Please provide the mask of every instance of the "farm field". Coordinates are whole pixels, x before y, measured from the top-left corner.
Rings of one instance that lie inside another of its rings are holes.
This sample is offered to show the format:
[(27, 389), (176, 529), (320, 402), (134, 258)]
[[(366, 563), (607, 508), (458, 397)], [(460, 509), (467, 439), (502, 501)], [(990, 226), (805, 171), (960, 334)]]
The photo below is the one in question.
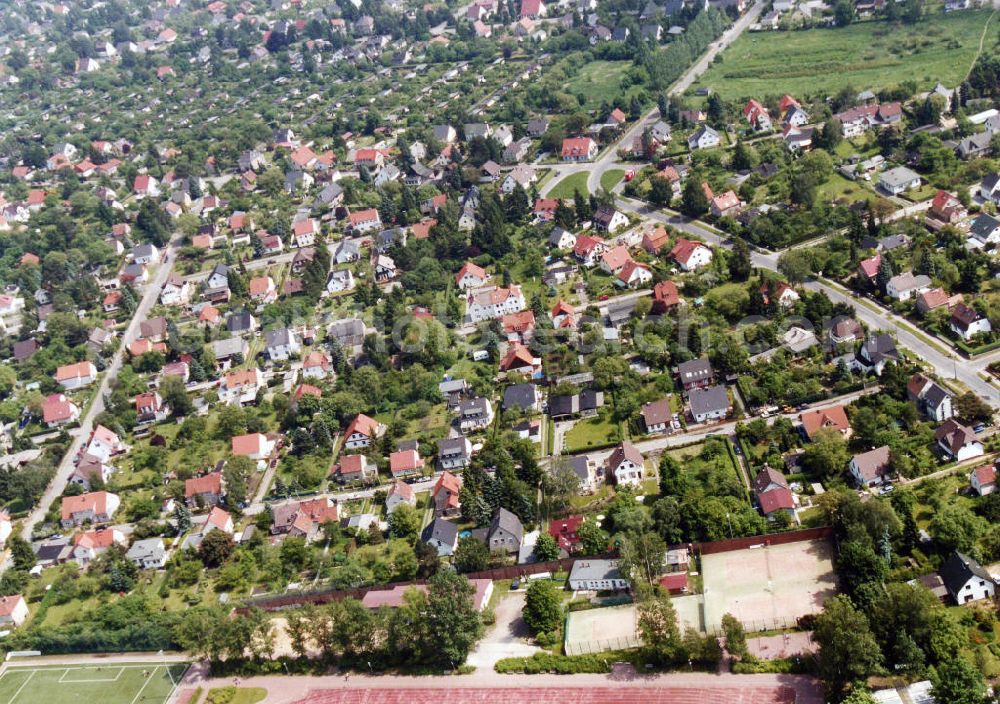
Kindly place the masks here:
[(725, 99), (736, 99), (753, 96), (760, 97), (788, 93), (802, 97), (819, 93), (830, 96), (846, 86), (857, 91), (890, 87), (908, 80), (916, 80), (920, 89), (931, 89), (938, 81), (951, 88), (962, 81), (976, 57), (984, 26), (992, 14), (988, 11), (969, 11), (929, 16), (916, 25), (890, 25), (884, 22), (860, 22), (844, 28), (814, 29), (803, 31), (745, 33), (722, 54), (722, 61), (712, 65), (694, 87), (710, 87)]
[(148, 663), (61, 667), (12, 667), (5, 670), (0, 677), (0, 700), (6, 704), (51, 704), (56, 701), (65, 704), (163, 704), (168, 701), (186, 669), (186, 664), (157, 665)]

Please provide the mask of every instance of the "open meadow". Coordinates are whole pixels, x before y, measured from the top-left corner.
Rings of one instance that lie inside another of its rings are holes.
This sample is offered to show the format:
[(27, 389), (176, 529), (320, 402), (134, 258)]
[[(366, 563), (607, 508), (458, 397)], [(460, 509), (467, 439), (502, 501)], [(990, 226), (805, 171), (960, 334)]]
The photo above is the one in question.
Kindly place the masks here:
[[(709, 87), (727, 100), (789, 93), (802, 98), (814, 94), (833, 95), (846, 86), (858, 91), (890, 87), (908, 80), (916, 81), (920, 89), (930, 89), (938, 82), (952, 88), (964, 79), (978, 53), (983, 30), (992, 13), (986, 10), (930, 15), (916, 25), (890, 24), (878, 21), (856, 23), (843, 28), (815, 29), (800, 31), (744, 33), (702, 76), (694, 87)], [(995, 17), (989, 25), (983, 47), (988, 51), (993, 45), (998, 24)]]

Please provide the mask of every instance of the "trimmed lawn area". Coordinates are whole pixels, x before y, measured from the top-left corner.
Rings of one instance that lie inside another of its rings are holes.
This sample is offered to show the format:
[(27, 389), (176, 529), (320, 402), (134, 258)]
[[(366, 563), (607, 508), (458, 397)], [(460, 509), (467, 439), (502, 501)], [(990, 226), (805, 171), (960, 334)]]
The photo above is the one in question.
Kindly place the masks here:
[(587, 183), (588, 177), (588, 172), (580, 172), (568, 175), (557, 183), (547, 195), (550, 198), (555, 198), (566, 199), (573, 198), (576, 190), (579, 190), (581, 194), (588, 195)]
[(263, 688), (239, 687), (223, 687), (209, 690), (206, 700), (207, 704), (255, 704), (264, 700), (267, 695), (267, 690)]
[(600, 181), (602, 189), (610, 191), (620, 182), (624, 175), (624, 170), (620, 169), (611, 169), (602, 174)]
[(875, 200), (876, 196), (864, 181), (853, 182), (838, 173), (833, 173), (828, 180), (819, 187), (817, 193), (818, 198), (825, 202), (832, 202), (840, 200), (845, 200), (850, 203), (867, 200)]
[[(916, 81), (919, 89), (931, 89), (938, 81), (948, 86), (956, 85), (963, 80), (976, 56), (985, 24), (991, 11), (963, 11), (943, 15), (934, 13), (915, 25), (891, 24), (881, 21), (859, 22), (844, 28), (816, 29), (801, 31), (745, 33), (722, 54), (723, 61), (714, 63), (694, 86), (710, 87), (725, 99), (773, 96), (789, 93), (801, 97), (819, 94), (830, 95), (847, 86), (856, 91), (891, 87), (909, 80)], [(984, 48), (988, 51), (992, 43), (988, 37)]]
[(586, 449), (618, 442), (621, 437), (621, 430), (618, 424), (609, 419), (599, 416), (580, 420), (564, 435), (564, 452), (575, 452)]

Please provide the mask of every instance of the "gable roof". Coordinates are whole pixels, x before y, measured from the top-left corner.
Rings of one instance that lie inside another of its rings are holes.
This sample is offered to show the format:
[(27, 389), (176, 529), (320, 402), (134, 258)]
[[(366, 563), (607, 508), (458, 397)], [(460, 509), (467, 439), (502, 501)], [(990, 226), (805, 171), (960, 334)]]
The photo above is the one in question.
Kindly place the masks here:
[(851, 429), (844, 406), (835, 406), (829, 408), (806, 411), (800, 414), (800, 420), (807, 436), (811, 439), (821, 430), (835, 430), (841, 432)]
[(946, 559), (939, 570), (939, 574), (949, 592), (953, 595), (957, 594), (971, 578), (977, 577), (990, 583), (994, 583), (993, 578), (985, 568), (972, 558), (960, 552), (956, 551)]

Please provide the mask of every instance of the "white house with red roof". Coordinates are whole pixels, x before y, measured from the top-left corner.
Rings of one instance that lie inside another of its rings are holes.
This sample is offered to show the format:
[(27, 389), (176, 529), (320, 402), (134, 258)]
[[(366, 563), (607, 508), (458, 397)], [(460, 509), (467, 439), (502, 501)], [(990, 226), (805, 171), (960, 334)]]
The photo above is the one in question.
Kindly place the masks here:
[(97, 369), (93, 363), (85, 360), (80, 362), (61, 366), (57, 368), (55, 376), (56, 381), (66, 390), (72, 390), (84, 387), (94, 382), (97, 377)]
[(112, 519), (120, 504), (120, 499), (117, 495), (104, 491), (86, 493), (75, 496), (63, 496), (61, 507), (61, 523), (64, 528), (68, 528), (74, 525), (80, 525), (87, 522), (94, 523), (107, 523)]
[(614, 275), (619, 273), (628, 262), (632, 261), (632, 257), (626, 247), (619, 245), (604, 252), (600, 258), (600, 267), (602, 271)]
[(356, 449), (368, 447), (371, 443), (385, 432), (387, 426), (364, 414), (358, 414), (350, 423), (344, 433), (344, 447), (348, 449)]
[(251, 279), (248, 286), (248, 293), (251, 300), (264, 304), (271, 303), (278, 299), (276, 284), (271, 276), (258, 276)]
[(363, 454), (354, 454), (350, 455), (342, 455), (339, 460), (332, 468), (331, 474), (339, 481), (343, 483), (371, 479), (377, 477), (378, 470), (376, 465)]
[(407, 504), (414, 508), (416, 504), (415, 493), (412, 486), (401, 480), (396, 480), (390, 488), (386, 496), (385, 505), (387, 514), (391, 514), (398, 507), (403, 504)]
[(490, 278), (487, 272), (481, 267), (472, 262), (467, 261), (461, 268), (455, 277), (458, 288), (462, 290), (479, 288), (483, 286)]
[(742, 205), (738, 195), (732, 189), (711, 198), (710, 205), (710, 211), (714, 217), (718, 218), (727, 217), (732, 217), (738, 214)]
[(710, 264), (713, 256), (710, 248), (704, 244), (700, 242), (683, 238), (679, 238), (670, 252), (670, 257), (685, 271), (692, 271)]
[(601, 256), (609, 249), (608, 243), (601, 238), (589, 235), (580, 235), (576, 239), (573, 249), (574, 256), (583, 266), (592, 267), (598, 264)]
[(20, 595), (12, 595), (0, 597), (0, 625), (13, 625), (15, 628), (21, 625), (28, 619), (29, 611), (25, 599)]
[(381, 220), (377, 209), (373, 208), (352, 212), (348, 217), (348, 223), (349, 229), (357, 233), (367, 232), (381, 227)]
[(651, 271), (648, 266), (630, 259), (617, 274), (615, 278), (615, 284), (621, 287), (634, 289), (644, 285), (652, 281), (653, 276)]
[(261, 433), (251, 433), (242, 435), (231, 437), (232, 454), (236, 456), (243, 456), (256, 461), (267, 459), (274, 451), (276, 445), (276, 441)]
[(98, 425), (93, 431), (85, 452), (106, 462), (116, 455), (124, 452), (128, 449), (116, 433), (102, 425)]
[(416, 450), (412, 449), (408, 449), (391, 453), (389, 460), (390, 471), (393, 477), (397, 479), (418, 474), (425, 467), (425, 462)]
[(265, 384), (263, 374), (259, 369), (254, 369), (232, 371), (225, 374), (218, 389), (219, 400), (228, 405), (245, 404), (254, 401), (258, 392)]
[(141, 199), (147, 196), (158, 197), (161, 193), (159, 183), (156, 178), (148, 174), (140, 174), (135, 177), (133, 185), (133, 193), (136, 199)]
[(996, 482), (997, 478), (996, 464), (987, 464), (976, 468), (970, 473), (970, 485), (980, 497), (995, 492), (997, 488)]
[(302, 367), (302, 377), (312, 379), (322, 379), (329, 375), (332, 370), (332, 365), (330, 360), (324, 352), (316, 350), (310, 352), (304, 357)]
[(561, 157), (563, 161), (585, 161), (592, 160), (598, 154), (598, 145), (594, 140), (588, 137), (577, 137), (563, 139), (561, 150)]
[(520, 287), (513, 285), (507, 288), (494, 288), (470, 293), (467, 300), (467, 316), (473, 323), (500, 318), (507, 314), (516, 313), (524, 309), (526, 305), (524, 297)]
[(501, 359), (499, 367), (501, 372), (511, 372), (524, 374), (534, 378), (540, 377), (542, 373), (542, 360), (534, 355), (526, 346), (519, 342), (514, 342), (509, 345), (506, 355)]
[(291, 245), (298, 247), (309, 247), (315, 244), (316, 238), (320, 231), (319, 223), (314, 219), (310, 218), (306, 218), (293, 223), (291, 239)]
[(521, 19), (525, 18), (534, 20), (545, 17), (547, 13), (546, 5), (540, 0), (521, 0), (520, 12), (519, 15)]
[(47, 397), (42, 403), (43, 421), (49, 428), (53, 428), (72, 423), (78, 421), (80, 414), (80, 408), (63, 394), (54, 394)]

